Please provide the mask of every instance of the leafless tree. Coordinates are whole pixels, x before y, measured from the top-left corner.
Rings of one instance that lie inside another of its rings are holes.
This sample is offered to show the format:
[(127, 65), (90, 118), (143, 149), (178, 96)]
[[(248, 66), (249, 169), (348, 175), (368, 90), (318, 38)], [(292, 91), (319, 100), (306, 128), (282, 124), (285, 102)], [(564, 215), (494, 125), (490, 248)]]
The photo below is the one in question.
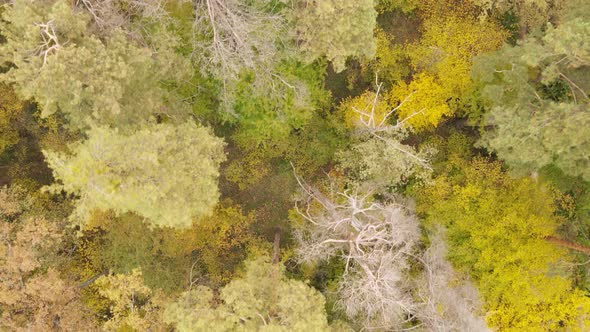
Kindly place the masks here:
[(416, 314), (425, 328), (429, 331), (439, 331), (443, 332), (458, 331), (489, 331), (481, 315), (482, 311), (477, 289), (473, 286), (468, 278), (457, 273), (446, 258), (446, 249), (443, 237), (443, 230), (439, 229), (436, 233), (430, 235), (430, 246), (423, 254), (420, 260), (424, 267), (424, 274), (417, 282), (417, 296), (421, 299), (421, 304)]
[[(257, 7), (257, 1), (253, 4), (247, 4), (242, 0), (194, 0), (195, 9), (194, 36), (195, 50), (201, 59), (206, 59), (207, 68), (219, 77), (236, 78), (243, 69), (260, 70), (265, 71), (269, 69), (268, 65), (276, 58), (277, 50), (277, 42), (281, 37), (285, 21), (281, 15), (269, 13), (263, 10), (264, 1)], [(208, 55), (203, 58), (202, 54)]]
[(262, 93), (271, 98), (284, 98), (288, 93), (292, 93), (294, 102), (299, 103), (298, 107), (304, 107), (309, 104), (310, 98), (308, 90), (304, 83), (296, 79), (280, 73), (276, 68), (281, 59), (294, 55), (294, 46), (287, 28), (287, 21), (282, 14), (273, 12), (270, 0), (257, 0), (248, 2), (244, 0), (193, 0), (195, 8), (195, 19), (193, 27), (193, 47), (196, 61), (200, 67), (223, 82), (223, 96), (222, 101), (227, 111), (232, 112), (233, 86), (238, 80), (242, 73), (249, 70), (253, 75), (253, 90)]
[(410, 208), (393, 200), (387, 203), (382, 203), (372, 200), (372, 192), (337, 192), (327, 195), (297, 178), (304, 194), (304, 199), (296, 203), (296, 209), (307, 223), (295, 232), (295, 236), (299, 243), (297, 254), (302, 262), (312, 262), (338, 256), (346, 261), (345, 270), (338, 288), (339, 304), (349, 317), (361, 321), (365, 329), (379, 330), (400, 329), (411, 319), (417, 308), (417, 304), (413, 300), (407, 273), (409, 262), (420, 234), (418, 223)]
[[(372, 200), (370, 192), (361, 193), (336, 192), (325, 194), (297, 177), (304, 197), (296, 203), (296, 210), (306, 223), (295, 230), (295, 237), (299, 244), (297, 254), (301, 262), (315, 262), (339, 256), (345, 261), (345, 270), (338, 288), (338, 306), (352, 319), (362, 322), (364, 330), (400, 330), (417, 328), (416, 322), (408, 325), (411, 320), (418, 321), (419, 327), (428, 331), (489, 331), (482, 317), (478, 293), (467, 277), (456, 272), (445, 258), (446, 252), (442, 233), (438, 232), (431, 237), (431, 246), (423, 253), (416, 247), (420, 235), (419, 224), (408, 203), (400, 204), (401, 199), (390, 198), (386, 204)], [(423, 272), (419, 278), (411, 278), (407, 273), (412, 262), (423, 268)]]
[(107, 33), (113, 30), (120, 29), (125, 32), (128, 36), (135, 40), (143, 41), (143, 35), (146, 31), (142, 23), (136, 24), (144, 19), (146, 22), (163, 21), (167, 15), (164, 8), (165, 0), (76, 0), (75, 5), (80, 8), (88, 12), (91, 16), (96, 27), (103, 33)]

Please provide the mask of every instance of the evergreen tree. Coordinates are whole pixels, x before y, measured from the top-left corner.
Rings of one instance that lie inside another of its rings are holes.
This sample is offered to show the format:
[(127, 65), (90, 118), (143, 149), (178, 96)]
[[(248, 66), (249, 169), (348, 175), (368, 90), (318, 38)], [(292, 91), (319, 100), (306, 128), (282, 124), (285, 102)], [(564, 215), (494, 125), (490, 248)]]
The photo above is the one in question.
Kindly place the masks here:
[(0, 28), (7, 41), (0, 46), (0, 61), (10, 69), (1, 76), (3, 80), (15, 84), (15, 89), (23, 99), (32, 99), (40, 105), (42, 118), (59, 111), (65, 114), (71, 129), (86, 129), (92, 123), (120, 128), (137, 127), (156, 115), (167, 116), (174, 121), (186, 117), (186, 107), (161, 85), (160, 81), (170, 79), (181, 81), (189, 70), (188, 64), (173, 51), (175, 39), (169, 35), (167, 43), (159, 44), (156, 50), (140, 47), (130, 41), (122, 30), (116, 28), (104, 37), (94, 35), (89, 14), (73, 9), (69, 2), (61, 0), (48, 2), (17, 0), (3, 12)]
[(549, 164), (554, 164), (571, 176), (582, 175), (586, 180), (590, 179), (590, 139), (583, 129), (590, 124), (589, 98), (590, 82), (587, 78), (590, 69), (590, 24), (579, 18), (568, 21), (556, 28), (550, 27), (542, 38), (530, 38), (516, 47), (506, 46), (497, 53), (484, 56), (478, 61), (474, 71), (474, 77), (481, 87), (481, 93), (484, 105), (491, 109), (485, 117), (485, 123), (493, 129), (484, 133), (480, 144), (494, 151), (511, 166), (514, 171), (521, 174), (536, 171)]
[(176, 127), (169, 124), (152, 124), (132, 134), (122, 134), (116, 130), (105, 127), (92, 127), (88, 133), (89, 139), (74, 144), (70, 147), (72, 154), (44, 151), (47, 161), (55, 176), (62, 183), (53, 186), (52, 190), (59, 191), (63, 189), (67, 192), (79, 196), (73, 218), (83, 224), (93, 209), (104, 210), (111, 209), (118, 213), (132, 212), (149, 219), (152, 223), (163, 226), (186, 227), (191, 225), (193, 218), (209, 214), (217, 202), (219, 195), (216, 182), (219, 175), (219, 164), (225, 159), (222, 139), (213, 136), (208, 129), (187, 123)]

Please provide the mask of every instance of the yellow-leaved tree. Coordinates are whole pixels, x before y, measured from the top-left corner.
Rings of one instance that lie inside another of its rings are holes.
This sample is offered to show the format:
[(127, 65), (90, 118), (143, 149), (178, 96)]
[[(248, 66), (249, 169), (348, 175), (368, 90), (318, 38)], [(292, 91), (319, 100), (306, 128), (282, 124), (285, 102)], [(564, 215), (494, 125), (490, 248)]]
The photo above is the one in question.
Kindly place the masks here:
[(399, 105), (397, 116), (408, 125), (418, 131), (436, 128), (435, 127), (441, 122), (443, 117), (451, 115), (453, 112), (447, 103), (448, 93), (444, 86), (438, 83), (435, 77), (426, 73), (422, 73), (418, 75), (408, 84), (404, 82), (399, 83), (390, 93), (390, 104), (395, 105)]
[(163, 330), (166, 325), (162, 321), (162, 308), (166, 302), (165, 296), (158, 290), (153, 290), (146, 286), (142, 276), (141, 270), (137, 269), (128, 274), (115, 274), (107, 276), (102, 276), (95, 281), (98, 288), (98, 293), (108, 301), (109, 305), (110, 318), (104, 323), (103, 328), (107, 331), (124, 331), (129, 330), (136, 331)]
[(390, 104), (383, 100), (383, 97), (373, 91), (367, 90), (362, 95), (352, 98), (348, 98), (341, 103), (339, 107), (343, 113), (346, 126), (351, 129), (369, 127), (377, 127), (386, 124), (388, 115), (391, 110)]
[(411, 115), (419, 111), (408, 123), (417, 131), (432, 130), (447, 116), (452, 116), (457, 110), (461, 103), (461, 96), (470, 89), (470, 75), (473, 57), (485, 52), (496, 50), (502, 45), (508, 34), (498, 25), (490, 21), (480, 20), (473, 9), (467, 4), (460, 4), (452, 11), (427, 1), (420, 7), (420, 14), (423, 20), (422, 35), (419, 41), (407, 45), (407, 53), (410, 59), (411, 65), (417, 73), (409, 84), (402, 82), (393, 87), (391, 95), (393, 105), (401, 103), (408, 94), (414, 93), (411, 99), (399, 108), (399, 113), (402, 117)]
[(449, 246), (449, 259), (459, 268), (469, 273), (476, 283), (482, 296), (487, 314), (486, 320), (489, 326), (501, 331), (587, 331), (590, 327), (590, 299), (584, 291), (573, 287), (570, 276), (571, 272), (562, 262), (569, 260), (566, 252), (547, 240), (556, 233), (559, 221), (555, 213), (554, 197), (549, 190), (528, 179), (513, 179), (501, 170), (501, 164), (481, 159), (470, 161), (451, 161), (450, 166), (454, 171), (437, 177), (432, 185), (419, 194), (418, 210), (426, 216), (427, 225), (442, 225), (447, 228), (447, 242)]

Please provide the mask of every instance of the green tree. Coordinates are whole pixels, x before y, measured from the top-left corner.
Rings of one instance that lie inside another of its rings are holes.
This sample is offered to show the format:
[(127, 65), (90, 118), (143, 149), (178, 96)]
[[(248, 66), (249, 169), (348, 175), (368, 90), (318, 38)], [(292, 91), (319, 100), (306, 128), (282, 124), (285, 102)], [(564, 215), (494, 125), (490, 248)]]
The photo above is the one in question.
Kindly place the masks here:
[(428, 161), (433, 151), (429, 149), (424, 149), (419, 151), (412, 146), (403, 144), (397, 137), (386, 137), (384, 138), (371, 138), (354, 144), (348, 149), (339, 151), (336, 155), (336, 159), (339, 163), (338, 168), (345, 172), (351, 184), (359, 186), (375, 186), (382, 189), (391, 186), (397, 186), (405, 184), (411, 179), (428, 179), (430, 168)]
[(376, 8), (379, 13), (382, 13), (395, 10), (400, 10), (404, 13), (409, 13), (416, 9), (417, 5), (417, 0), (376, 0)]
[(515, 12), (519, 19), (519, 23), (521, 31), (521, 35), (525, 33), (541, 27), (561, 12), (559, 11), (569, 0), (470, 0), (475, 4), (481, 7), (483, 14), (494, 13), (504, 14), (510, 12)]
[(88, 279), (97, 274), (108, 270), (118, 274), (130, 273), (136, 268), (141, 269), (145, 285), (154, 290), (161, 290), (169, 294), (187, 288), (193, 281), (217, 287), (230, 281), (234, 274), (236, 268), (246, 257), (247, 252), (252, 248), (265, 245), (263, 241), (252, 234), (250, 228), (256, 219), (254, 213), (243, 214), (239, 207), (228, 203), (221, 203), (212, 215), (201, 219), (190, 228), (180, 229), (169, 227), (153, 227), (140, 217), (132, 214), (116, 216), (111, 212), (93, 213), (80, 240), (78, 248), (79, 261), (77, 265), (84, 268), (78, 272)]
[(7, 41), (0, 47), (1, 63), (10, 69), (1, 76), (3, 80), (15, 84), (16, 91), (25, 99), (35, 100), (41, 108), (41, 116), (46, 117), (58, 111), (65, 114), (71, 128), (86, 129), (90, 122), (122, 128), (139, 125), (156, 115), (167, 116), (172, 119), (183, 118), (186, 114), (184, 105), (175, 98), (174, 94), (163, 87), (160, 81), (171, 79), (178, 81), (189, 71), (188, 63), (173, 51), (175, 40), (174, 36), (167, 36), (168, 42), (159, 44), (155, 50), (140, 47), (129, 41), (123, 30), (115, 29), (106, 37), (101, 38), (92, 34), (89, 14), (73, 9), (68, 1), (31, 2), (18, 0), (6, 8), (0, 28)]
[[(350, 146), (337, 152), (335, 158), (339, 163), (337, 167), (344, 172), (350, 184), (359, 187), (363, 187), (384, 189), (389, 186), (395, 186), (402, 185), (412, 178), (427, 178), (431, 169), (429, 160), (434, 151), (428, 147), (418, 149), (410, 145), (402, 143), (410, 134), (406, 127), (408, 122), (413, 119), (415, 114), (405, 114), (401, 107), (412, 100), (414, 96), (410, 93), (397, 107), (393, 107), (380, 96), (381, 85), (379, 85), (377, 93), (369, 91), (353, 99), (347, 100), (340, 105), (340, 110), (343, 114), (344, 122), (355, 130), (352, 134)], [(395, 115), (399, 117), (394, 125), (391, 119)]]
[(258, 79), (259, 73), (253, 72), (245, 72), (239, 81), (234, 85), (232, 110), (233, 114), (229, 119), (236, 124), (235, 141), (242, 147), (265, 144), (274, 145), (288, 138), (293, 130), (302, 128), (309, 122), (317, 108), (328, 104), (329, 95), (323, 88), (323, 73), (325, 69), (325, 64), (316, 64), (308, 65), (295, 61), (282, 61), (273, 69), (281, 79), (275, 77), (272, 81)]
[(480, 86), (483, 106), (491, 110), (485, 117), (485, 124), (491, 126), (492, 130), (484, 132), (480, 144), (496, 152), (500, 158), (506, 160), (515, 172), (520, 173), (534, 172), (546, 165), (553, 163), (569, 175), (575, 176), (579, 175), (590, 180), (590, 138), (580, 129), (590, 124), (589, 98), (590, 82), (587, 78), (590, 66), (590, 23), (578, 18), (566, 22), (555, 28), (550, 26), (542, 38), (530, 38), (516, 47), (507, 46), (497, 53), (484, 56), (477, 61), (473, 75)]
[(493, 132), (486, 133), (481, 142), (485, 146), (494, 150), (500, 158), (504, 159), (518, 175), (533, 171), (537, 171), (547, 165), (553, 164), (561, 169), (567, 174), (575, 176), (579, 175), (590, 181), (590, 139), (579, 129), (590, 126), (590, 109), (586, 106), (546, 102), (542, 111), (533, 115), (530, 110), (519, 108), (498, 107), (492, 109), (488, 116), (497, 126)]
[(340, 72), (345, 69), (345, 63), (348, 57), (371, 59), (375, 54), (376, 47), (373, 33), (376, 23), (377, 12), (374, 7), (374, 1), (370, 0), (330, 0), (320, 1), (298, 0), (295, 8), (297, 37), (300, 42), (300, 47), (310, 61), (325, 55), (332, 63), (336, 72)]
[(209, 214), (217, 202), (219, 195), (216, 182), (219, 175), (219, 164), (225, 159), (222, 139), (213, 136), (208, 129), (189, 123), (178, 126), (163, 124), (153, 124), (142, 129), (133, 134), (123, 134), (115, 130), (104, 127), (92, 127), (88, 133), (88, 139), (71, 145), (72, 154), (45, 151), (46, 160), (53, 170), (55, 178), (62, 182), (50, 188), (55, 191), (63, 190), (79, 196), (73, 218), (83, 224), (93, 209), (104, 210), (112, 209), (117, 213), (133, 212), (150, 219), (152, 223), (163, 226), (186, 227), (191, 225), (193, 218)]
[(179, 331), (315, 331), (328, 331), (329, 329), (324, 307), (325, 303), (324, 297), (317, 291), (307, 285), (303, 282), (289, 279), (284, 275), (284, 267), (277, 265), (272, 265), (267, 257), (246, 262), (246, 272), (243, 278), (235, 279), (220, 290), (219, 301), (216, 301), (213, 291), (207, 287), (199, 286), (183, 294), (177, 302), (169, 305), (164, 314), (165, 321), (174, 324)]

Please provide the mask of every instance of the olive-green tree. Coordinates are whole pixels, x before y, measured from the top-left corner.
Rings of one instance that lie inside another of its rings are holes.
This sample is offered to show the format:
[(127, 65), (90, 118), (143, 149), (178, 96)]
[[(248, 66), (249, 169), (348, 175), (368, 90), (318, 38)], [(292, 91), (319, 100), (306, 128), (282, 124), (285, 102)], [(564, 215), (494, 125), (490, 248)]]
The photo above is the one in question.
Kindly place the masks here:
[(373, 30), (376, 24), (377, 13), (374, 7), (374, 1), (370, 0), (327, 0), (321, 1), (297, 0), (295, 9), (297, 37), (300, 42), (300, 47), (310, 61), (325, 55), (332, 63), (337, 73), (345, 69), (345, 63), (348, 57), (371, 59), (375, 55), (376, 45)]
[(225, 159), (222, 139), (213, 136), (208, 129), (189, 123), (177, 126), (166, 124), (151, 124), (133, 134), (123, 134), (107, 127), (92, 127), (88, 133), (89, 139), (74, 144), (70, 147), (72, 154), (45, 151), (46, 160), (53, 170), (55, 178), (62, 182), (51, 187), (52, 190), (63, 191), (79, 196), (73, 218), (83, 223), (93, 209), (104, 210), (111, 209), (118, 213), (133, 212), (149, 219), (155, 224), (165, 226), (187, 227), (191, 225), (193, 218), (209, 214), (217, 202), (219, 195), (216, 182), (219, 175), (218, 166)]
[(173, 51), (175, 40), (174, 36), (166, 36), (156, 49), (141, 47), (129, 40), (126, 33), (116, 27), (108, 36), (101, 37), (93, 34), (90, 14), (74, 9), (68, 1), (24, 1), (18, 0), (5, 8), (0, 26), (7, 43), (0, 45), (0, 60), (9, 70), (0, 77), (7, 82), (15, 84), (15, 89), (23, 99), (32, 99), (40, 105), (42, 118), (57, 112), (63, 112), (73, 129), (87, 129), (90, 122), (121, 128), (138, 126), (157, 115), (165, 116), (173, 120), (184, 118), (186, 107), (159, 82), (171, 79), (181, 82), (189, 71), (188, 63)]
[(24, 108), (23, 102), (18, 99), (11, 87), (1, 83), (0, 88), (0, 155), (6, 150), (17, 143), (19, 140), (18, 123), (23, 114)]
[(542, 38), (530, 38), (518, 46), (506, 46), (497, 53), (484, 56), (477, 61), (473, 76), (479, 85), (484, 107), (490, 109), (485, 118), (485, 123), (491, 130), (485, 131), (479, 144), (494, 151), (518, 173), (534, 172), (546, 165), (553, 163), (566, 173), (573, 176), (580, 175), (586, 179), (590, 179), (590, 139), (584, 130), (579, 130), (590, 125), (590, 114), (589, 103), (590, 81), (587, 77), (590, 72), (590, 23), (579, 17), (566, 22), (557, 27), (549, 27)]
[(325, 308), (325, 300), (321, 294), (303, 282), (289, 279), (284, 274), (284, 267), (270, 263), (268, 258), (263, 257), (246, 263), (246, 273), (243, 278), (235, 279), (221, 289), (217, 302), (212, 290), (203, 286), (196, 287), (183, 294), (177, 302), (169, 305), (164, 314), (165, 321), (174, 324), (178, 331), (308, 331), (329, 331)]
[[(358, 97), (343, 102), (340, 106), (340, 111), (343, 112), (346, 124), (354, 130), (351, 136), (351, 144), (347, 149), (343, 149), (336, 154), (336, 159), (339, 163), (338, 168), (344, 172), (350, 185), (375, 189), (385, 189), (385, 187), (402, 185), (412, 178), (426, 179), (432, 169), (429, 161), (435, 151), (429, 147), (418, 148), (402, 142), (409, 136), (411, 128), (408, 128), (408, 122), (422, 111), (417, 108), (413, 114), (399, 114), (400, 109), (414, 97), (412, 93), (408, 94), (398, 105), (394, 107), (380, 95), (382, 85), (379, 84), (376, 92), (368, 91)], [(397, 120), (393, 120), (397, 116)]]

